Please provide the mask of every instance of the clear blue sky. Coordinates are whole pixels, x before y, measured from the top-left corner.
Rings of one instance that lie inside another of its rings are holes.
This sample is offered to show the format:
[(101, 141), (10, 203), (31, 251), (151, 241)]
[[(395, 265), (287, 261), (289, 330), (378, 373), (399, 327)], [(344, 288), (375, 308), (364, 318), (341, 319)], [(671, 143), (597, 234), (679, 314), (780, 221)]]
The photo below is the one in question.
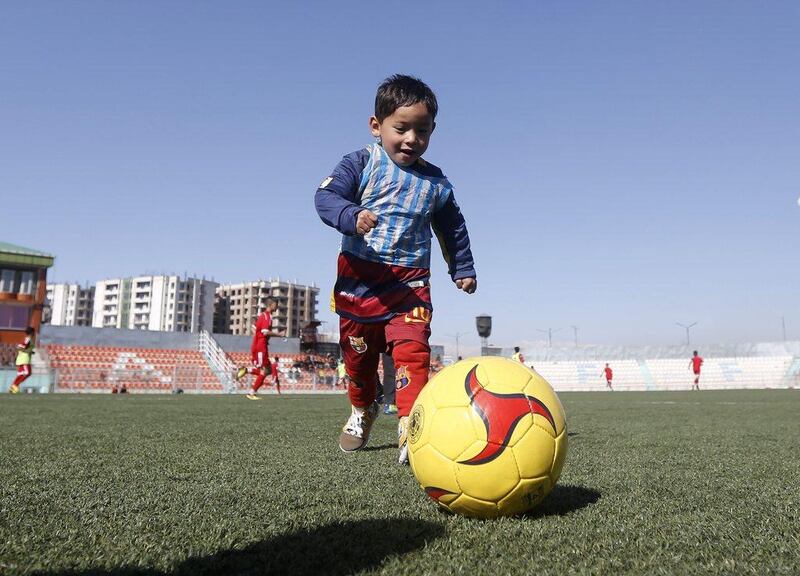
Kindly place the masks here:
[(231, 283), (273, 275), (321, 286), (321, 319), (333, 322), (326, 300), (334, 278), (338, 234), (321, 223), (313, 208), (313, 191), (341, 157), (371, 141), (367, 126), (376, 87), (385, 76), (399, 72), (419, 75), (437, 92), (441, 112), (427, 157), (449, 175), (469, 226), (479, 278), (479, 291), (470, 297), (453, 289), (438, 254), (434, 257), (434, 343), (454, 344), (448, 334), (463, 333), (461, 347), (477, 345), (473, 317), (484, 312), (494, 316), (493, 344), (508, 345), (543, 338), (538, 328), (562, 328), (555, 338), (572, 341), (571, 325), (578, 325), (581, 343), (628, 344), (680, 344), (685, 333), (675, 322), (699, 322), (691, 333), (696, 343), (780, 340), (782, 315), (790, 338), (800, 338), (800, 10), (798, 2), (435, 2), (413, 5), (372, 2), (58, 2), (4, 2), (0, 24), (0, 239), (56, 254), (52, 280), (80, 282), (140, 273), (189, 273)]

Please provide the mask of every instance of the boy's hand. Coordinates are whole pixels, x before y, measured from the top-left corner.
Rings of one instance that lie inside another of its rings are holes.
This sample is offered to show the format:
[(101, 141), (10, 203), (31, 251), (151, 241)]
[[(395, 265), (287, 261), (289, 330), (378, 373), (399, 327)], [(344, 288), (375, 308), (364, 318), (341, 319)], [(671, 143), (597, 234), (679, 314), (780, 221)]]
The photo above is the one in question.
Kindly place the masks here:
[(357, 216), (356, 227), (356, 232), (360, 235), (364, 235), (376, 226), (377, 220), (377, 216), (371, 211), (366, 209), (359, 212)]
[(469, 277), (467, 278), (459, 279), (454, 282), (457, 288), (469, 294), (471, 294), (475, 292), (477, 288), (477, 279), (473, 277)]

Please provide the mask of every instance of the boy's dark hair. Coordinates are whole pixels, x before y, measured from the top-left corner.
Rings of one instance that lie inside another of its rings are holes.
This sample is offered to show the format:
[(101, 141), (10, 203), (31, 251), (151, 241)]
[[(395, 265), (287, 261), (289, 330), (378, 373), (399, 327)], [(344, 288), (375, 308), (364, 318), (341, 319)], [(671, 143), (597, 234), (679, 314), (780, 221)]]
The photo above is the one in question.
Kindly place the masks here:
[(518, 347), (514, 347), (515, 354), (516, 352), (517, 354), (520, 350), (520, 348)]
[(30, 336), (35, 334), (35, 329), (32, 327), (27, 327), (25, 333)]
[(409, 106), (419, 103), (423, 103), (434, 120), (438, 112), (438, 105), (436, 97), (432, 90), (423, 82), (417, 78), (411, 76), (396, 74), (385, 79), (378, 89), (375, 100), (375, 116), (380, 123), (400, 107)]

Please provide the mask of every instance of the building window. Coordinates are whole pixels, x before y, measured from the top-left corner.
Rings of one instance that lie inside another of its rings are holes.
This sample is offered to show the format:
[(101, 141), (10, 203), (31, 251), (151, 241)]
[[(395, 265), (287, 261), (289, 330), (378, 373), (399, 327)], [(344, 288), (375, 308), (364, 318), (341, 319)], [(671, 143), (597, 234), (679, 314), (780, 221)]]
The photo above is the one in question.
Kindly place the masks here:
[(0, 292), (11, 293), (15, 292), (14, 286), (15, 282), (15, 271), (10, 269), (4, 269), (0, 271)]
[(0, 304), (0, 329), (19, 330), (25, 330), (28, 326), (31, 308), (26, 306), (16, 306), (4, 304)]

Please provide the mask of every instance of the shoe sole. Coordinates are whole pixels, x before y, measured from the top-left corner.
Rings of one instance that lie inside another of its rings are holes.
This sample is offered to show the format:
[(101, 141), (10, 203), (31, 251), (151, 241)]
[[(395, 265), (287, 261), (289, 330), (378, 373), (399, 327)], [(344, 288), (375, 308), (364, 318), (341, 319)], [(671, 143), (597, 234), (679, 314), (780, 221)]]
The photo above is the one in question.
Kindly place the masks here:
[[(339, 443), (339, 447), (342, 452), (346, 453), (350, 453), (359, 451), (363, 449), (367, 445), (371, 431), (371, 426), (370, 431), (366, 434), (364, 436), (360, 445), (351, 449), (347, 449), (342, 446), (342, 441), (352, 438), (357, 438), (343, 432), (340, 434)], [(380, 413), (380, 410), (377, 410), (372, 423), (373, 427)]]

